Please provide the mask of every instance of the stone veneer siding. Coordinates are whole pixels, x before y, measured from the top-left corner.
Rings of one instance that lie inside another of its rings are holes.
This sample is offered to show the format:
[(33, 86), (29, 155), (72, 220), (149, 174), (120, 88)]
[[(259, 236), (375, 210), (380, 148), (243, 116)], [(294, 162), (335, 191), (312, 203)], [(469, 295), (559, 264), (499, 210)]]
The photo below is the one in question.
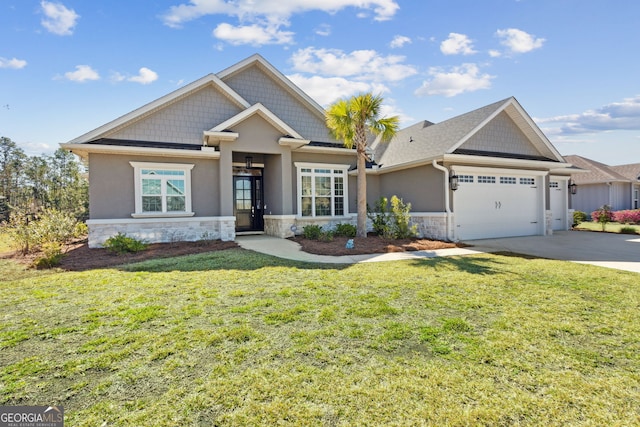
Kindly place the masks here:
[(235, 240), (235, 217), (191, 217), (187, 218), (155, 218), (112, 220), (87, 220), (89, 231), (88, 244), (90, 248), (102, 247), (107, 239), (119, 233), (150, 243), (164, 243), (182, 241), (215, 240), (230, 241)]

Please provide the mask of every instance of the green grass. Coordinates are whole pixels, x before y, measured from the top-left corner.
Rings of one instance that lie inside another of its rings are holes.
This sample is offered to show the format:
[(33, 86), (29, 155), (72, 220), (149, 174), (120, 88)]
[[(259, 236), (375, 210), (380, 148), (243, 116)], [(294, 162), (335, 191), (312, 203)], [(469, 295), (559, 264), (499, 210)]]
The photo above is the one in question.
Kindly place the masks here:
[(0, 254), (7, 252), (9, 252), (15, 250), (15, 248), (12, 244), (12, 242), (7, 233), (2, 232), (1, 228), (0, 231)]
[(126, 268), (40, 275), (0, 283), (0, 405), (56, 404), (64, 406), (67, 426), (320, 425), (487, 425), (633, 425), (639, 423), (640, 379), (640, 282), (637, 274), (563, 262), (495, 255), (339, 266), (294, 263), (237, 249), (137, 264)]
[[(605, 230), (606, 232), (617, 233), (621, 233), (621, 230), (624, 228), (634, 229), (636, 234), (640, 234), (640, 225), (636, 225), (622, 224), (614, 222), (606, 223)], [(602, 224), (595, 222), (583, 222), (578, 225), (574, 227), (575, 229), (602, 232)]]

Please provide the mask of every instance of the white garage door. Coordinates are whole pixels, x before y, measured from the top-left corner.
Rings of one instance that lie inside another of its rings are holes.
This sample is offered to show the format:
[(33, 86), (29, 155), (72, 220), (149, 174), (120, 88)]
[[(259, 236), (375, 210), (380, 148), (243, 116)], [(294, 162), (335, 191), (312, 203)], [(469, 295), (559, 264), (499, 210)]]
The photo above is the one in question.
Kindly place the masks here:
[(489, 169), (476, 171), (472, 170), (456, 171), (459, 177), (459, 188), (454, 193), (454, 215), (456, 227), (457, 238), (463, 240), (543, 234), (543, 214), (541, 179), (540, 175), (528, 174), (523, 171), (512, 172), (508, 171), (493, 172)]
[(566, 179), (564, 180), (555, 179), (552, 177), (549, 184), (550, 198), (550, 209), (552, 213), (552, 228), (554, 231), (561, 230), (568, 230), (567, 215), (567, 189), (568, 183)]

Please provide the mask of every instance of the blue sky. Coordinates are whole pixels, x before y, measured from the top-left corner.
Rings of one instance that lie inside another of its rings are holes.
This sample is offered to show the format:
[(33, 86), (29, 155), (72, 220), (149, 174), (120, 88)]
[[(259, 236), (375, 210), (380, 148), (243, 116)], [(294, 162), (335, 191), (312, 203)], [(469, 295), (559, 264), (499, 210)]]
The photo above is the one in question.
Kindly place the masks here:
[(337, 98), (367, 91), (383, 94), (386, 114), (399, 114), (404, 126), (424, 119), (437, 122), (514, 95), (563, 155), (577, 154), (610, 164), (640, 163), (640, 38), (638, 22), (640, 3), (636, 0), (405, 0), (68, 0), (56, 1), (0, 0), (0, 135), (13, 139), (29, 154), (50, 153), (63, 143), (207, 74), (220, 71), (257, 51), (325, 107)]

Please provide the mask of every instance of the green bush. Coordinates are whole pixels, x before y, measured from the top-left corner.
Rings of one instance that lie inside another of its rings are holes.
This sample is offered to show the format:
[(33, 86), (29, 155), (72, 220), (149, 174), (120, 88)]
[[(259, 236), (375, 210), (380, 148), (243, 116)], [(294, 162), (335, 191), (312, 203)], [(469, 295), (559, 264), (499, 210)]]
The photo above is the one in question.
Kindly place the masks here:
[(579, 225), (580, 223), (585, 222), (588, 220), (588, 216), (586, 212), (580, 211), (574, 211), (573, 216), (573, 226)]
[(139, 252), (145, 250), (148, 246), (148, 244), (132, 237), (130, 237), (123, 233), (120, 232), (116, 235), (111, 237), (106, 240), (103, 246), (111, 252), (118, 254), (133, 253)]
[(405, 204), (402, 199), (394, 195), (391, 199), (391, 212), (392, 216), (391, 231), (393, 238), (398, 239), (402, 239), (414, 237), (417, 233), (417, 225), (409, 226), (410, 220), (411, 203)]
[(351, 224), (345, 223), (347, 224), (337, 224), (333, 233), (335, 236), (339, 236), (352, 238), (356, 236), (357, 228), (357, 227)]
[(322, 227), (321, 226), (314, 224), (310, 224), (312, 225), (308, 225), (303, 228), (303, 234), (304, 238), (312, 240), (319, 240), (321, 236), (323, 233)]
[(38, 220), (32, 223), (32, 226), (35, 227), (35, 232), (39, 244), (53, 243), (66, 244), (76, 237), (76, 233), (78, 221), (70, 214), (54, 209), (45, 209), (38, 216)]
[(388, 208), (388, 200), (386, 197), (382, 197), (377, 200), (373, 212), (367, 205), (367, 215), (372, 222), (373, 231), (379, 236), (384, 237), (390, 237), (391, 228), (390, 219), (390, 214)]
[(627, 226), (620, 228), (620, 233), (625, 234), (636, 234), (636, 228)]
[(43, 244), (41, 248), (42, 252), (42, 256), (38, 257), (34, 262), (34, 266), (39, 269), (52, 268), (59, 265), (61, 261), (64, 256), (63, 250), (63, 246), (58, 242), (48, 242)]

